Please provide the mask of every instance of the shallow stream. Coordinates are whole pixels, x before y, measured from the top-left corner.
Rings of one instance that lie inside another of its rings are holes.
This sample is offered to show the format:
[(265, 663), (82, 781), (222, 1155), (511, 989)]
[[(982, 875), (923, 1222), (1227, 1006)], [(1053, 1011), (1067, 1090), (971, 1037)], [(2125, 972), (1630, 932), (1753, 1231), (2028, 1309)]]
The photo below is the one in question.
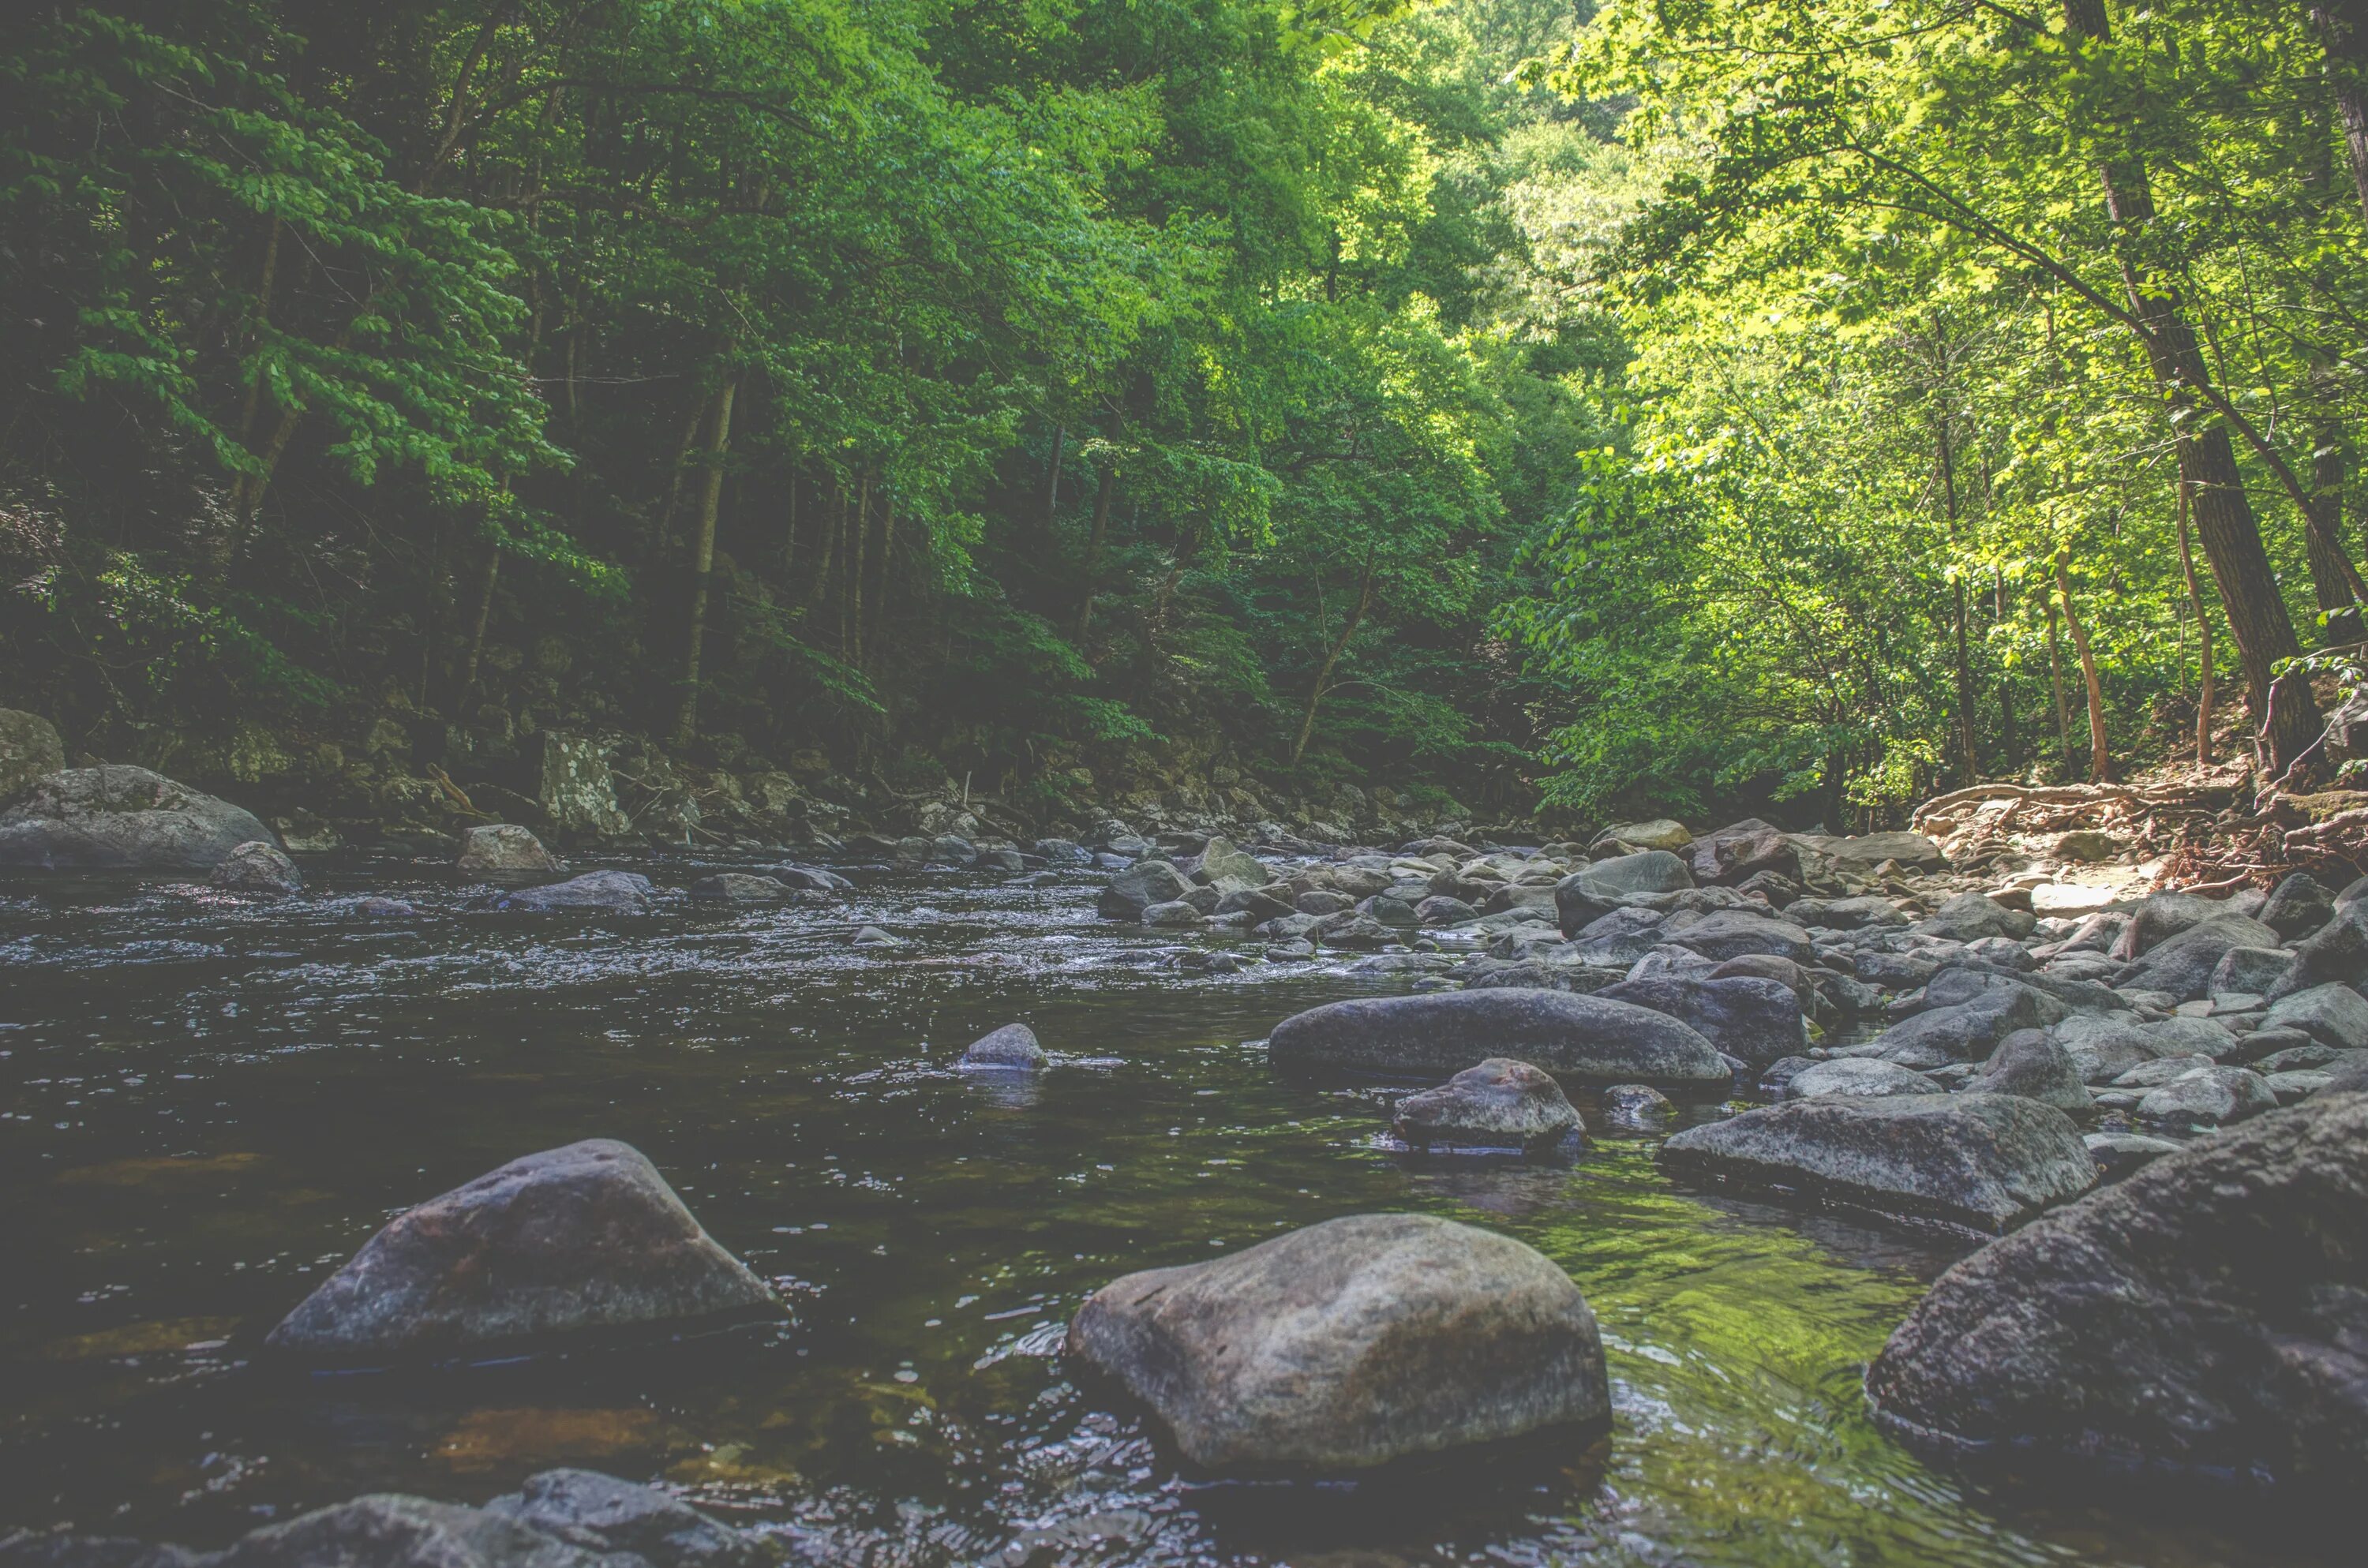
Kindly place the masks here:
[[(363, 855), (307, 863), (313, 893), (284, 903), (242, 902), (197, 888), (60, 883), (0, 890), (0, 1530), (57, 1527), (216, 1545), (260, 1522), (370, 1490), (479, 1500), (556, 1463), (666, 1482), (834, 1561), (878, 1564), (1552, 1562), (1749, 1564), (2297, 1564), (2344, 1560), (2317, 1528), (2208, 1494), (2140, 1503), (1961, 1481), (1885, 1439), (1861, 1408), (1861, 1366), (1961, 1244), (1908, 1228), (1684, 1189), (1656, 1171), (1652, 1138), (1600, 1135), (1573, 1169), (1412, 1163), (1385, 1147), (1386, 1092), (1279, 1080), (1257, 1040), (1292, 1010), (1404, 983), (1313, 964), (1192, 978), (1161, 962), (1189, 942), (1095, 920), (1089, 874), (1039, 888), (988, 876), (866, 874), (852, 907), (708, 914), (677, 899), (651, 917), (594, 921), (482, 914), (439, 867)], [(1120, 1272), (1206, 1257), (1325, 1217), (1411, 1209), (1504, 1230), (1566, 1267), (1603, 1322), (1617, 1412), (1608, 1437), (1550, 1439), (1433, 1475), (1355, 1486), (1212, 1485), (1180, 1474), (1120, 1399), (1064, 1377), (1058, 1337), (1083, 1296)], [(522, 1153), (590, 1136), (621, 1137), (649, 1153), (712, 1233), (785, 1290), (791, 1322), (427, 1375), (301, 1376), (254, 1358), (259, 1336), (393, 1213)], [(947, 1070), (968, 1040), (1014, 1018), (1030, 1023), (1057, 1062), (1034, 1087), (972, 1083)], [(418, 918), (359, 921), (335, 902), (365, 892), (411, 899)], [(848, 942), (870, 920), (911, 942), (871, 956)], [(718, 863), (641, 863), (669, 887)]]

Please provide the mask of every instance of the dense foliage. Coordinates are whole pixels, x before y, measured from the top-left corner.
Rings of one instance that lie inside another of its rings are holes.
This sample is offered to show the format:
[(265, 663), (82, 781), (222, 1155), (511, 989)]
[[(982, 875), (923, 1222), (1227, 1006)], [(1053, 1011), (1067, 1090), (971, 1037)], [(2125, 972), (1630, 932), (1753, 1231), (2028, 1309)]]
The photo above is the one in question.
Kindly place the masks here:
[(1344, 777), (1435, 786), (1481, 812), (1553, 801), (1580, 814), (1784, 800), (1839, 822), (1975, 772), (2084, 773), (2192, 742), (2203, 659), (2262, 713), (2281, 768), (2317, 733), (2295, 653), (2357, 636), (2351, 539), (2368, 131), (2355, 6), (1935, 0), (1467, 0), (1410, 7), (1395, 0), (392, 0), (48, 6), (0, 39), (0, 695), (55, 712), (81, 748), (166, 756), (159, 737), (252, 728), (353, 741), (396, 718), (424, 765), (542, 727), (646, 733), (707, 762), (975, 777), (1016, 801), (1078, 803), (1096, 770), (1232, 766), (1312, 791)]

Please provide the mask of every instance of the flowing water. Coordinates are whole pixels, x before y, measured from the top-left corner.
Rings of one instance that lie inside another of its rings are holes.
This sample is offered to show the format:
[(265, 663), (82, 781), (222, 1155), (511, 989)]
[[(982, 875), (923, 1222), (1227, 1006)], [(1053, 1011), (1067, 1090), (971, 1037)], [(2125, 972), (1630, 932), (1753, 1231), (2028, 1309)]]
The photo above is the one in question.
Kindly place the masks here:
[[(481, 914), (437, 867), (361, 855), (312, 867), (313, 896), (252, 903), (191, 888), (51, 884), (0, 892), (0, 1529), (60, 1527), (216, 1545), (260, 1522), (373, 1489), (478, 1500), (557, 1463), (661, 1481), (828, 1560), (878, 1564), (1555, 1562), (2299, 1564), (2340, 1560), (2313, 1527), (2226, 1498), (2136, 1504), (1956, 1480), (1882, 1437), (1861, 1408), (1861, 1367), (1959, 1245), (1907, 1228), (1686, 1190), (1656, 1171), (1651, 1139), (1600, 1136), (1572, 1169), (1411, 1163), (1385, 1146), (1386, 1092), (1278, 1079), (1257, 1040), (1302, 1006), (1407, 983), (1309, 965), (1193, 978), (1165, 963), (1189, 940), (1103, 926), (1086, 874), (1040, 888), (978, 875), (868, 875), (852, 907), (710, 915), (676, 898), (652, 916), (591, 922)], [(1209, 1257), (1328, 1216), (1413, 1209), (1505, 1231), (1567, 1267), (1602, 1320), (1617, 1411), (1609, 1435), (1552, 1437), (1383, 1484), (1218, 1484), (1179, 1473), (1122, 1398), (1070, 1380), (1058, 1338), (1082, 1297), (1120, 1272)], [(304, 1376), (256, 1357), (259, 1336), (393, 1213), (518, 1154), (590, 1136), (624, 1138), (652, 1156), (712, 1233), (784, 1290), (791, 1321), (431, 1373)], [(1033, 1086), (971, 1082), (947, 1069), (968, 1040), (1014, 1018), (1031, 1024), (1057, 1062)], [(359, 921), (336, 901), (365, 891), (412, 899), (418, 917)], [(857, 921), (878, 921), (911, 945), (874, 956), (848, 946)], [(676, 887), (704, 867), (644, 865)]]

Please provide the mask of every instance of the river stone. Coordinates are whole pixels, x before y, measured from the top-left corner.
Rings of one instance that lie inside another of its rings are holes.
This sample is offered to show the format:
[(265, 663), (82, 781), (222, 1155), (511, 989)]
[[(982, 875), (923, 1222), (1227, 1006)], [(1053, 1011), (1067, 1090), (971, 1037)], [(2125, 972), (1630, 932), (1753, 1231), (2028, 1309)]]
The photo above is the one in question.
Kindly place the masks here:
[(1603, 1090), (1600, 1098), (1604, 1118), (1612, 1125), (1631, 1130), (1650, 1131), (1658, 1128), (1676, 1113), (1677, 1108), (1667, 1096), (1649, 1085), (1630, 1084), (1611, 1085)]
[(2294, 955), (2290, 949), (2237, 946), (2226, 949), (2206, 982), (2206, 995), (2216, 998), (2231, 994), (2249, 994), (2258, 996), (2267, 992), (2292, 966)]
[[(775, 1560), (757, 1537), (720, 1524), (672, 1494), (585, 1469), (558, 1469), (527, 1478), (518, 1493), (497, 1497), (485, 1504), (486, 1512), (513, 1519), (575, 1545), (620, 1553), (632, 1552), (655, 1568), (762, 1568)], [(613, 1560), (603, 1568), (630, 1568)]]
[(655, 890), (646, 875), (615, 869), (604, 869), (584, 874), (565, 881), (518, 890), (496, 896), (490, 907), (508, 911), (535, 912), (582, 910), (624, 913), (647, 913)]
[(2079, 1069), (2066, 1048), (2037, 1028), (2017, 1030), (2006, 1036), (1965, 1087), (1969, 1092), (2020, 1095), (2075, 1114), (2089, 1112), (2093, 1104)]
[(1793, 903), (1786, 911), (1788, 919), (1804, 926), (1839, 930), (1857, 930), (1907, 925), (1907, 915), (1889, 898), (1870, 894), (1834, 899), (1802, 899)]
[(1947, 867), (1946, 858), (1938, 844), (1926, 835), (1909, 831), (1889, 831), (1848, 837), (1811, 839), (1816, 849), (1843, 869), (1862, 874), (1870, 873), (1887, 860), (1918, 869), (1938, 870)]
[[(2211, 919), (2234, 913), (2226, 903), (2189, 892), (2166, 892), (2148, 895), (2131, 905), (2128, 917), (2108, 955), (2124, 960), (2136, 959), (2164, 940)], [(2272, 939), (2257, 945), (2279, 946), (2272, 933)]]
[(1200, 869), (1222, 892), (1265, 887), (1273, 881), (1273, 873), (1264, 863), (1239, 848), (1227, 838), (1216, 836), (1208, 840), (1200, 859)]
[(617, 1559), (604, 1549), (566, 1542), (519, 1520), (484, 1509), (396, 1494), (364, 1495), (251, 1531), (210, 1562), (208, 1568), (616, 1568)]
[(1190, 886), (1174, 866), (1163, 860), (1145, 860), (1115, 874), (1100, 893), (1097, 908), (1101, 918), (1140, 922), (1145, 910), (1155, 905), (1183, 900)]
[(999, 1028), (970, 1044), (957, 1065), (964, 1070), (1032, 1070), (1044, 1066), (1047, 1056), (1034, 1033), (1027, 1025), (1015, 1022)]
[(2214, 1065), (2211, 1057), (2196, 1054), (2160, 1057), (2133, 1067), (2112, 1081), (2112, 1086), (2120, 1088), (2151, 1088), (2169, 1083), (2191, 1071)]
[(526, 1156), (395, 1217), (272, 1331), (265, 1343), (276, 1349), (336, 1359), (446, 1352), (566, 1332), (693, 1318), (776, 1305), (770, 1288), (707, 1234), (644, 1155), (623, 1142), (594, 1139)]
[(1494, 987), (1467, 991), (1351, 999), (1326, 1005), (1288, 1017), (1275, 1027), (1268, 1042), (1271, 1060), (1282, 1069), (1345, 1069), (1406, 1075), (1452, 1074), (1479, 1056), (1513, 1055), (1559, 1075), (1602, 1083), (1638, 1081), (1664, 1085), (1724, 1085), (1732, 1072), (1708, 1040), (1678, 1020), (1642, 1007), (1565, 991)]
[(65, 768), (64, 746), (57, 731), (45, 718), (20, 710), (0, 707), (0, 807), (6, 807), (30, 790), (40, 778)]
[(2305, 870), (2290, 874), (2277, 884), (2257, 916), (2286, 940), (2299, 939), (2319, 929), (2334, 914), (2335, 893)]
[(1695, 839), (1683, 851), (1697, 883), (1738, 883), (1759, 871), (1770, 870), (1791, 879), (1798, 879), (1801, 870), (1798, 849), (1786, 834), (1759, 819), (1748, 818)]
[(856, 891), (856, 884), (844, 876), (823, 868), (790, 863), (770, 868), (768, 874), (793, 891), (837, 895), (848, 894)]
[(2085, 1134), (2084, 1142), (2100, 1172), (2100, 1182), (2118, 1181), (2162, 1154), (2176, 1153), (2186, 1145), (2156, 1137), (2129, 1131), (2100, 1131)]
[(1089, 867), (1093, 862), (1092, 853), (1076, 841), (1064, 838), (1052, 837), (1036, 840), (1030, 847), (1030, 852), (1053, 867), (1074, 868)]
[(2053, 1038), (2064, 1047), (2084, 1084), (2107, 1084), (2133, 1067), (2162, 1056), (2165, 1049), (2134, 1022), (2134, 1016), (2072, 1015), (2052, 1028)]
[(1554, 900), (1564, 932), (1572, 935), (1634, 894), (1678, 892), (1694, 885), (1684, 861), (1666, 850), (1651, 849), (1597, 861), (1561, 880), (1554, 888)]
[(1693, 841), (1693, 835), (1684, 824), (1672, 819), (1654, 819), (1649, 821), (1612, 824), (1600, 831), (1590, 843), (1590, 849), (1597, 846), (1616, 843), (1629, 845), (1639, 850), (1681, 851)]
[(1914, 1015), (1887, 1028), (1867, 1045), (1849, 1050), (1920, 1071), (1987, 1058), (2008, 1035), (2019, 1029), (2043, 1028), (2061, 1017), (2061, 1012), (2050, 1014), (2044, 994), (2021, 987), (1956, 1006), (1938, 1007)]
[(258, 840), (238, 846), (215, 867), (210, 877), (211, 886), (232, 891), (290, 896), (301, 892), (303, 884), (300, 871), (286, 853), (271, 843)]
[(1788, 959), (1799, 965), (1814, 962), (1815, 950), (1804, 929), (1790, 922), (1745, 911), (1722, 909), (1707, 914), (1695, 922), (1672, 930), (1666, 939), (1716, 961), (1751, 954), (1766, 954)]
[[(2357, 1061), (2368, 1060), (2368, 1052), (2349, 1051), (2313, 1042), (2285, 1045), (2248, 1063), (2265, 1075), (2284, 1072), (2327, 1069)], [(2258, 1039), (2257, 1035), (2248, 1038), (2248, 1044)]]
[(2116, 983), (2123, 991), (2158, 990), (2182, 1001), (2205, 997), (2214, 971), (2231, 949), (2277, 947), (2278, 935), (2264, 924), (2239, 915), (2222, 914), (2201, 922), (2153, 946)]
[(463, 873), (483, 876), (525, 876), (560, 872), (566, 869), (564, 861), (549, 851), (530, 830), (518, 824), (503, 824), (472, 827), (466, 832), (455, 865)]
[(721, 872), (700, 878), (690, 883), (687, 891), (693, 900), (701, 903), (732, 905), (757, 905), (778, 903), (787, 898), (791, 890), (773, 876), (741, 872)]
[(1966, 943), (1990, 937), (2005, 937), (2019, 940), (2030, 936), (2035, 926), (2035, 917), (2028, 912), (2010, 909), (1982, 893), (1969, 891), (1951, 897), (1912, 928), (1917, 932)]
[(2288, 994), (2271, 1005), (2261, 1025), (2264, 1028), (2285, 1028), (2300, 1029), (2323, 1044), (2344, 1050), (2368, 1049), (2368, 1000), (2349, 985), (2331, 983)]
[(2333, 1082), (2334, 1074), (2327, 1070), (2293, 1070), (2263, 1074), (2264, 1081), (2280, 1106), (2293, 1105), (2327, 1088)]
[(2261, 1075), (2245, 1068), (2214, 1065), (2193, 1069), (2144, 1095), (2133, 1112), (2139, 1121), (2176, 1130), (2194, 1130), (2229, 1125), (2277, 1108), (2276, 1095)]
[(2028, 1449), (2040, 1457), (2199, 1467), (2215, 1473), (2354, 1485), (2368, 1460), (2368, 1096), (2325, 1095), (2159, 1158), (2121, 1181), (1956, 1264), (1908, 1315), (1871, 1368), (1866, 1387), (1879, 1420), (1895, 1432), (1961, 1448)]
[(2330, 982), (2358, 985), (2368, 983), (2368, 901), (2347, 901), (2351, 889), (2338, 898), (2336, 911), (2319, 930), (2292, 944), (2295, 957), (2290, 969), (2263, 994), (2273, 1003), (2288, 995)]
[(1214, 1260), (1128, 1275), (1093, 1293), (1068, 1327), (1066, 1351), (1115, 1378), (1157, 1415), (1188, 1460), (1210, 1471), (1350, 1471), (1555, 1426), (1602, 1423), (1609, 1415), (1608, 1381), (1596, 1320), (1582, 1295), (1561, 1268), (1520, 1241), (1428, 1215), (1353, 1215), (1302, 1229)]
[(1190, 903), (1181, 900), (1153, 903), (1141, 912), (1140, 919), (1144, 926), (1156, 927), (1197, 927), (1204, 923), (1203, 914)]
[(2142, 1024), (2142, 1031), (2157, 1044), (2158, 1058), (2178, 1055), (2200, 1055), (2215, 1060), (2233, 1054), (2237, 1046), (2237, 1037), (2226, 1027), (2214, 1018), (2174, 1016)]
[(1447, 926), (1463, 924), (1480, 918), (1479, 911), (1464, 900), (1447, 895), (1434, 894), (1425, 898), (1414, 907), (1417, 924), (1426, 926)]
[(1574, 1148), (1583, 1133), (1582, 1120), (1554, 1077), (1533, 1065), (1502, 1057), (1492, 1057), (1458, 1074), (1442, 1085), (1398, 1100), (1393, 1124), (1397, 1135), (1410, 1146), (1438, 1150), (1551, 1149), (1566, 1144)]
[(1782, 1097), (1792, 1099), (1840, 1096), (1868, 1097), (1904, 1095), (1931, 1095), (1944, 1092), (1943, 1085), (1921, 1073), (1878, 1059), (1844, 1058), (1817, 1062), (1792, 1074), (1782, 1086)]
[(1798, 1098), (1684, 1130), (1665, 1142), (1660, 1157), (1679, 1171), (1789, 1188), (1881, 1210), (1998, 1233), (2093, 1186), (2096, 1175), (2078, 1129), (2063, 1112), (2019, 1096), (1959, 1095)]
[(53, 771), (37, 778), (17, 802), (0, 812), (0, 869), (209, 873), (239, 846), (252, 842), (278, 843), (276, 837), (259, 819), (245, 810), (141, 767), (122, 764)]
[(1663, 973), (1622, 982), (1594, 993), (1603, 999), (1634, 1004), (1676, 1017), (1707, 1039), (1715, 1049), (1756, 1067), (1803, 1049), (1807, 1040), (1800, 995), (1778, 980), (1756, 977)]

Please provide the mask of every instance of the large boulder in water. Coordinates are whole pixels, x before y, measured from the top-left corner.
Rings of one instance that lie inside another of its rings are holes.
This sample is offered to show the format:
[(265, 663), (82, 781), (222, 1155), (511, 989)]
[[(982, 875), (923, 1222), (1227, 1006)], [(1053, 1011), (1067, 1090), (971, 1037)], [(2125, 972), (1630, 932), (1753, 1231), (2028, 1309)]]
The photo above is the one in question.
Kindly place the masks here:
[(1942, 1083), (1909, 1068), (1873, 1058), (1845, 1058), (1817, 1062), (1791, 1074), (1782, 1085), (1781, 1097), (1790, 1099), (1839, 1096), (1877, 1097), (1905, 1095), (1931, 1095), (1946, 1092)]
[(1521, 988), (1486, 989), (1356, 999), (1328, 1004), (1287, 1018), (1274, 1028), (1268, 1043), (1272, 1062), (1285, 1069), (1338, 1069), (1436, 1078), (1486, 1056), (1510, 1055), (1560, 1075), (1601, 1083), (1645, 1082), (1659, 1085), (1723, 1085), (1731, 1080), (1731, 1070), (1704, 1037), (1675, 1018), (1633, 1005), (1561, 991)]
[(462, 873), (477, 876), (508, 877), (559, 873), (566, 869), (564, 861), (548, 850), (529, 829), (511, 823), (475, 826), (467, 831), (454, 866)]
[(1805, 1048), (1805, 1024), (1800, 995), (1793, 988), (1776, 979), (1745, 975), (1662, 973), (1627, 980), (1595, 992), (1603, 1000), (1632, 1003), (1676, 1017), (1703, 1036), (1716, 1050), (1753, 1066), (1762, 1066)]
[(1553, 1150), (1576, 1145), (1584, 1134), (1581, 1119), (1552, 1075), (1526, 1062), (1494, 1056), (1456, 1074), (1446, 1085), (1398, 1100), (1395, 1112), (1394, 1130), (1410, 1146), (1444, 1151), (1513, 1150)]
[(1674, 1170), (1791, 1190), (1891, 1212), (1947, 1221), (1988, 1233), (2000, 1232), (2092, 1187), (2097, 1177), (2078, 1129), (2062, 1111), (2021, 1096), (1985, 1094), (1796, 1099), (1682, 1131), (1665, 1143), (1660, 1156)]
[(1103, 890), (1098, 902), (1098, 913), (1106, 919), (1139, 921), (1146, 909), (1161, 904), (1182, 901), (1192, 887), (1172, 864), (1162, 860), (1149, 860), (1133, 865), (1115, 874)]
[(496, 896), (491, 906), (499, 910), (523, 912), (584, 911), (636, 914), (648, 912), (655, 891), (646, 875), (616, 869), (605, 869), (586, 873), (562, 882), (523, 889)]
[(0, 709), (0, 808), (7, 805), (31, 790), (41, 778), (63, 769), (66, 761), (62, 739), (54, 727), (40, 716), (13, 709)]
[(1678, 892), (1694, 885), (1683, 859), (1664, 850), (1652, 849), (1600, 860), (1562, 879), (1553, 889), (1558, 919), (1565, 935), (1573, 935), (1621, 904), (1622, 900), (1635, 894)]
[(123, 764), (56, 771), (39, 778), (15, 804), (0, 813), (0, 869), (15, 869), (210, 873), (240, 845), (258, 841), (277, 845), (276, 835), (252, 812), (141, 767)]
[(266, 1344), (276, 1349), (341, 1360), (450, 1352), (555, 1334), (689, 1319), (774, 1306), (771, 1289), (707, 1234), (645, 1156), (622, 1142), (590, 1140), (521, 1158), (396, 1217), (270, 1332)]
[(1866, 1385), (1879, 1421), (1896, 1432), (1967, 1449), (2022, 1449), (2040, 1459), (2195, 1467), (2216, 1473), (2351, 1486), (2368, 1465), (2368, 1096), (2327, 1094), (2152, 1161), (2123, 1180), (1957, 1263), (1909, 1314), (1871, 1368)]
[(276, 845), (259, 840), (239, 845), (213, 869), (209, 880), (212, 886), (229, 891), (290, 896), (302, 891), (302, 875), (289, 856)]
[(1404, 1457), (1522, 1436), (1547, 1427), (1600, 1423), (1609, 1415), (1608, 1382), (1598, 1327), (1585, 1298), (1560, 1267), (1520, 1241), (1428, 1215), (1350, 1215), (1303, 1229), (1215, 1260), (1127, 1275), (1089, 1296), (1069, 1325), (1066, 1351), (1117, 1379), (1155, 1411), (1187, 1460), (1212, 1471), (1360, 1471)]

